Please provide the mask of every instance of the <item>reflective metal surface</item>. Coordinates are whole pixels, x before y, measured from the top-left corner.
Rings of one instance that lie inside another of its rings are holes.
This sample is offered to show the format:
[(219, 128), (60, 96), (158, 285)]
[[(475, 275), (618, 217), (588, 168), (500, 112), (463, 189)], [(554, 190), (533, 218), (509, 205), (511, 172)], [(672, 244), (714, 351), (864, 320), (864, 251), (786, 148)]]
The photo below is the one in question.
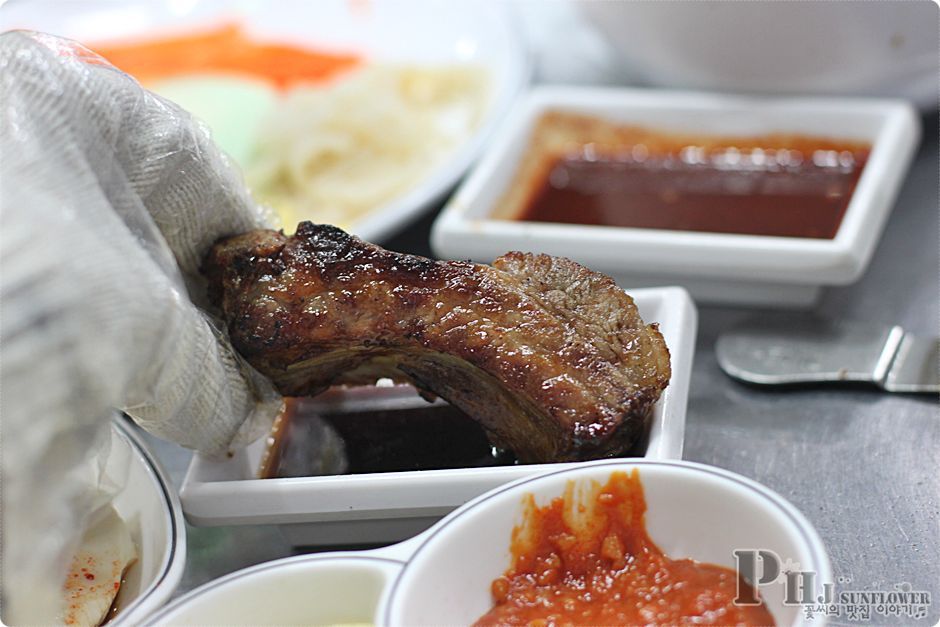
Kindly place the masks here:
[[(685, 458), (726, 468), (757, 480), (784, 495), (812, 521), (826, 543), (837, 579), (836, 590), (894, 591), (896, 585), (909, 584), (912, 590), (929, 592), (933, 600), (926, 617), (871, 615), (871, 624), (936, 624), (940, 618), (940, 406), (936, 395), (886, 394), (876, 388), (833, 389), (829, 388), (778, 389), (750, 387), (730, 379), (718, 366), (714, 347), (719, 334), (755, 314), (752, 309), (700, 308), (700, 324), (688, 411)], [(938, 130), (935, 114), (924, 119), (924, 140), (869, 270), (857, 284), (827, 290), (814, 313), (835, 320), (860, 320), (882, 325), (899, 325), (912, 334), (929, 337), (940, 336), (940, 249), (938, 215)], [(275, 529), (259, 527), (189, 528), (188, 564), (179, 594), (220, 575), (254, 563), (292, 554), (292, 550)], [(393, 249), (427, 255), (431, 215), (388, 244)], [(149, 439), (178, 487), (189, 460), (187, 451)], [(830, 624), (858, 624), (843, 616), (830, 618)]]
[(759, 385), (792, 385), (812, 383), (869, 383), (891, 392), (940, 394), (937, 366), (940, 346), (939, 340), (912, 335), (898, 326), (879, 325), (854, 321), (834, 321), (809, 314), (771, 315), (756, 315), (743, 323), (721, 333), (715, 345), (715, 355), (723, 371), (735, 379)]

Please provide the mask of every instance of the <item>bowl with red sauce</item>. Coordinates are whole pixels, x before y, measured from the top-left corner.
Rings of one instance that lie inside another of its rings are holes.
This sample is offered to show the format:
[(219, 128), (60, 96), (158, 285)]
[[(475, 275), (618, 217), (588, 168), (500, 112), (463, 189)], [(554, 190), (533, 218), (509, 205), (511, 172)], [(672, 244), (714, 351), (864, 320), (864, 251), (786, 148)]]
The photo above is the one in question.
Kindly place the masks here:
[[(438, 624), (679, 624), (822, 624), (822, 615), (809, 621), (800, 603), (787, 603), (784, 569), (814, 575), (802, 576), (813, 601), (822, 593), (821, 583), (831, 581), (830, 565), (823, 544), (807, 519), (782, 497), (754, 481), (719, 468), (684, 461), (605, 461), (525, 479), (477, 498), (407, 544), (409, 554), (402, 572), (390, 587), (376, 624), (397, 625)], [(764, 551), (763, 568), (748, 569), (753, 551)]]
[(149, 624), (370, 624), (396, 626), (451, 624), (473, 625), (636, 624), (824, 625), (826, 616), (807, 611), (831, 581), (831, 571), (823, 543), (806, 518), (782, 497), (758, 483), (722, 469), (684, 461), (604, 460), (526, 478), (493, 490), (465, 504), (425, 532), (405, 542), (374, 550), (303, 555), (254, 566), (201, 586), (149, 618)]
[(506, 122), (491, 148), (451, 199), (431, 232), (434, 251), (443, 257), (488, 261), (509, 248), (566, 256), (614, 277), (625, 288), (672, 284), (684, 285), (699, 302), (802, 307), (813, 305), (823, 286), (853, 283), (864, 273), (888, 217), (919, 137), (919, 123), (913, 108), (903, 101), (835, 98), (766, 98), (619, 88), (536, 87)]

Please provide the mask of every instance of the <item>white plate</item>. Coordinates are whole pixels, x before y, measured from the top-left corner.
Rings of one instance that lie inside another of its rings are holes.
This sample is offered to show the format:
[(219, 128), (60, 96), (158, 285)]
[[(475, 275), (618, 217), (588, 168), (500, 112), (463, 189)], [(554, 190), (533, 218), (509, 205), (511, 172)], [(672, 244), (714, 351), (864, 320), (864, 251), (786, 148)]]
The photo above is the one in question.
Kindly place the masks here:
[[(520, 522), (523, 494), (533, 494), (540, 505), (562, 495), (569, 480), (606, 482), (612, 472), (638, 470), (647, 504), (646, 524), (650, 537), (670, 558), (690, 558), (735, 569), (735, 549), (772, 551), (782, 567), (816, 574), (804, 591), (813, 600), (833, 578), (824, 546), (809, 521), (781, 496), (754, 481), (722, 469), (689, 462), (642, 460), (605, 460), (564, 468), (544, 468), (541, 474), (495, 489), (464, 505), (426, 532), (406, 542), (371, 551), (305, 555), (260, 564), (223, 577), (185, 595), (149, 619), (151, 625), (225, 624), (229, 625), (365, 623), (390, 626), (413, 625), (471, 624), (492, 606), (490, 583), (510, 566), (509, 544), (513, 527)], [(785, 604), (784, 573), (773, 579), (766, 571), (754, 573), (766, 581), (758, 590), (778, 625), (825, 625), (824, 613), (807, 619), (800, 604)]]
[(320, 49), (361, 52), (366, 58), (381, 61), (435, 64), (471, 63), (484, 67), (491, 76), (491, 97), (478, 130), (410, 192), (382, 206), (350, 226), (350, 231), (369, 241), (380, 242), (394, 234), (422, 212), (441, 200), (470, 166), (527, 83), (530, 71), (528, 56), (504, 5), (497, 3), (449, 3), (414, 0), (371, 0), (367, 2), (340, 0), (280, 0), (275, 4), (252, 0), (234, 3), (223, 0), (136, 2), (50, 0), (12, 1), (0, 8), (0, 29), (29, 28), (92, 43), (157, 33), (172, 33), (184, 28), (233, 21), (244, 25), (248, 32), (266, 39), (275, 38)]
[(109, 625), (135, 625), (165, 603), (176, 589), (184, 570), (186, 554), (186, 538), (181, 506), (175, 492), (147, 447), (129, 424), (119, 417), (112, 420), (112, 446), (105, 472), (125, 487), (114, 498), (113, 507), (129, 527), (138, 553), (138, 560), (128, 570), (118, 598), (118, 612)]
[[(390, 542), (414, 535), (466, 501), (508, 481), (572, 464), (510, 466), (277, 479), (255, 479), (266, 443), (262, 440), (222, 462), (195, 455), (180, 490), (183, 508), (189, 522), (196, 525), (281, 524), (290, 541), (298, 545), (319, 545)], [(672, 378), (653, 413), (646, 459), (676, 459), (681, 458), (690, 373), (696, 334), (696, 311), (685, 289), (670, 287), (631, 291), (645, 322), (658, 322), (671, 354)]]
[[(533, 89), (500, 130), (498, 137), (437, 218), (432, 230), (432, 247), (438, 256), (488, 262), (509, 248), (570, 257), (593, 269), (612, 275), (624, 288), (677, 284), (685, 286), (698, 301), (755, 305), (808, 306), (815, 302), (823, 285), (846, 285), (858, 279), (866, 268), (889, 215), (919, 138), (919, 122), (912, 107), (903, 101), (854, 99), (767, 99), (684, 92), (613, 88), (542, 87)], [(787, 132), (870, 142), (872, 149), (834, 240), (706, 233), (512, 221), (488, 219), (495, 206), (514, 177), (536, 119), (550, 109), (589, 114), (608, 120), (680, 133), (748, 136)]]

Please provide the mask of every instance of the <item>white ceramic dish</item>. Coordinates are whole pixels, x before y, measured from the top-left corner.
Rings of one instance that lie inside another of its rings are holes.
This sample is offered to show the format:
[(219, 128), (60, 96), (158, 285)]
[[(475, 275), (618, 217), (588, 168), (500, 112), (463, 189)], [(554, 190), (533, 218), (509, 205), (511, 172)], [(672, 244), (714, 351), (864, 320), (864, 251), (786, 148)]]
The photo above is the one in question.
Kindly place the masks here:
[(125, 486), (114, 498), (113, 507), (129, 526), (138, 554), (138, 560), (129, 568), (117, 600), (118, 613), (108, 625), (136, 625), (167, 601), (178, 585), (184, 570), (186, 554), (186, 535), (181, 506), (175, 492), (157, 462), (132, 426), (117, 416), (112, 422), (112, 444), (106, 468), (106, 474)]
[(618, 61), (638, 80), (663, 87), (785, 94), (846, 95), (878, 96), (910, 99), (928, 110), (937, 109), (938, 41), (936, 2), (883, 3), (813, 2), (792, 3), (686, 2), (679, 4), (648, 2), (580, 2), (574, 4), (606, 38), (618, 55)]
[(374, 620), (381, 598), (403, 566), (402, 560), (371, 555), (367, 552), (337, 552), (325, 554), (299, 556), (264, 563), (244, 569), (210, 582), (176, 600), (161, 611), (150, 617), (144, 625), (227, 625), (231, 627), (265, 625), (379, 625)]
[(477, 131), (410, 191), (371, 212), (348, 229), (368, 241), (382, 242), (444, 197), (473, 162), (528, 82), (530, 70), (528, 55), (504, 6), (496, 3), (444, 3), (413, 0), (350, 2), (343, 0), (323, 0), (313, 3), (300, 0), (280, 0), (275, 7), (261, 0), (248, 0), (236, 3), (225, 0), (135, 2), (47, 0), (13, 1), (0, 8), (0, 29), (30, 28), (86, 42), (109, 41), (233, 21), (243, 25), (249, 34), (268, 40), (281, 40), (326, 50), (355, 51), (380, 62), (406, 62), (438, 65), (460, 63), (476, 64), (486, 69), (491, 78), (489, 105)]
[[(438, 217), (432, 231), (432, 246), (438, 256), (488, 262), (509, 249), (564, 255), (614, 277), (623, 288), (670, 284), (684, 285), (698, 301), (752, 305), (809, 306), (819, 297), (822, 286), (852, 284), (865, 270), (886, 222), (919, 138), (919, 121), (910, 105), (900, 101), (849, 99), (765, 99), (653, 90), (547, 87), (533, 89), (501, 129), (496, 140)], [(539, 223), (490, 219), (491, 213), (515, 174), (535, 121), (549, 109), (589, 114), (608, 120), (683, 133), (754, 136), (778, 131), (866, 141), (872, 144), (871, 153), (834, 240)]]
[[(688, 557), (734, 569), (734, 549), (760, 549), (773, 552), (792, 567), (816, 573), (815, 585), (831, 581), (830, 565), (821, 540), (804, 516), (777, 494), (755, 482), (725, 470), (688, 462), (640, 460), (605, 460), (525, 478), (474, 499), (413, 540), (374, 551), (301, 556), (259, 565), (230, 575), (191, 592), (149, 619), (155, 625), (207, 624), (328, 624), (344, 621), (390, 625), (471, 624), (491, 607), (490, 583), (510, 566), (509, 542), (512, 529), (521, 519), (522, 495), (532, 493), (540, 505), (562, 494), (568, 480), (606, 482), (612, 471), (638, 469), (648, 505), (646, 524), (651, 537), (670, 558)], [(800, 605), (784, 605), (784, 590), (780, 580), (760, 586), (760, 593), (778, 625), (825, 624), (824, 615), (808, 622)]]
[[(510, 466), (294, 478), (256, 479), (266, 442), (260, 440), (226, 461), (215, 461), (195, 455), (181, 487), (181, 498), (187, 519), (194, 525), (280, 524), (289, 540), (296, 545), (327, 545), (390, 542), (409, 537), (423, 530), (466, 501), (507, 482), (557, 467), (546, 465)], [(680, 288), (659, 288), (631, 292), (645, 321), (658, 322), (671, 354), (672, 379), (653, 412), (649, 440), (645, 457), (652, 459), (676, 459), (681, 458), (690, 372), (696, 334), (696, 311), (686, 291)]]

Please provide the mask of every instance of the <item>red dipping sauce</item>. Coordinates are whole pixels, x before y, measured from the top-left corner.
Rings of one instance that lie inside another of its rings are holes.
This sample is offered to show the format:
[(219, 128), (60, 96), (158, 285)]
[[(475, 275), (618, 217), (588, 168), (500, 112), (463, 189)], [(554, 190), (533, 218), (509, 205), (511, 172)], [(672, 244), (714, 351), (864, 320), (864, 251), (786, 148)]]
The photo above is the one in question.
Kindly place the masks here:
[[(491, 589), (495, 605), (475, 625), (631, 625), (635, 624), (774, 625), (774, 620), (764, 605), (734, 605), (738, 585), (749, 586), (731, 569), (687, 559), (673, 559), (666, 556), (647, 535), (644, 518), (646, 506), (638, 471), (614, 473), (587, 505), (574, 499), (574, 484), (570, 481), (564, 498), (555, 499), (545, 507), (537, 507), (531, 494), (526, 498), (524, 523), (514, 529), (511, 542), (512, 566), (503, 576), (493, 581)], [(572, 508), (576, 510), (576, 524), (572, 524)]]
[(770, 135), (763, 137), (680, 137), (636, 127), (616, 126), (603, 121), (571, 114), (553, 113), (541, 120), (518, 182), (527, 191), (511, 193), (508, 198), (515, 209), (504, 209), (505, 217), (527, 221), (702, 232), (827, 239), (835, 237), (866, 162), (870, 147), (862, 143), (804, 136)]

